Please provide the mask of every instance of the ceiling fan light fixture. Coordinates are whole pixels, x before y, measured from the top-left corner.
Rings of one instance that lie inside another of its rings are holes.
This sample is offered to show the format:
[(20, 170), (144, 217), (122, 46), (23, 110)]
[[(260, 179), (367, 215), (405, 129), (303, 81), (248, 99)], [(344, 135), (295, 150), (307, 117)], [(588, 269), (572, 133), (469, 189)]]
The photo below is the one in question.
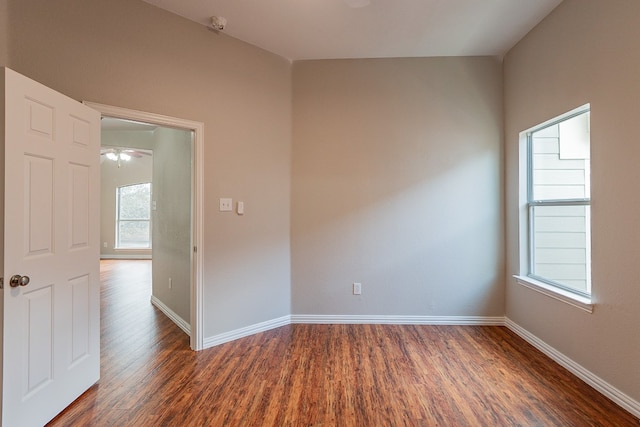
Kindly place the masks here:
[(118, 155), (113, 152), (108, 152), (107, 151), (106, 156), (109, 160), (116, 161), (118, 160)]
[(129, 154), (122, 152), (119, 155), (120, 159), (126, 161), (127, 161), (131, 160), (131, 156)]

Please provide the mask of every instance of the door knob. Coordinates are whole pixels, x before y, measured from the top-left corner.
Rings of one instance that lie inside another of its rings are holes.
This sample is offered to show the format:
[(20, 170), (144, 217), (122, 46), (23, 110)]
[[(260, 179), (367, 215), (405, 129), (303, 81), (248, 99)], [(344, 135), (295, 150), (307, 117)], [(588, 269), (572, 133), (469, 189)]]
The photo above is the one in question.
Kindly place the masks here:
[(12, 287), (25, 286), (29, 284), (30, 280), (31, 279), (27, 276), (13, 275), (10, 280), (10, 286)]

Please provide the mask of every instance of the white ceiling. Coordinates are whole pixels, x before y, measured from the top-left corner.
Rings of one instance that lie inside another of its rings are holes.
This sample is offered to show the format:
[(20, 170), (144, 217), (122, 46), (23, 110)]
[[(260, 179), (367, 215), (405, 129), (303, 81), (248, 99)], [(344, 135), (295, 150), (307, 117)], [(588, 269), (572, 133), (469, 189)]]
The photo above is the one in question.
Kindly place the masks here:
[[(228, 20), (224, 33), (291, 60), (353, 58), (452, 56), (502, 56), (563, 0), (143, 0), (149, 3), (204, 25), (209, 25), (211, 16), (222, 16)], [(363, 8), (352, 6), (367, 3)]]

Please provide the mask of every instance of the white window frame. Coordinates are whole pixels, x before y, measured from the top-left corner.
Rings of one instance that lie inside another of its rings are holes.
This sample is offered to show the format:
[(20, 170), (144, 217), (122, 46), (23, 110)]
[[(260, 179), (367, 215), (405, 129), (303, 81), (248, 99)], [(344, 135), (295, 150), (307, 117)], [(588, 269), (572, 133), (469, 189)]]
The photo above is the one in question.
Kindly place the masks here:
[[(535, 206), (590, 206), (591, 202), (590, 198), (578, 199), (533, 200), (532, 134), (539, 131), (590, 111), (590, 105), (587, 104), (520, 133), (520, 274), (514, 276), (517, 283), (545, 295), (591, 313), (593, 309), (592, 292), (586, 293), (575, 290), (549, 279), (533, 274), (534, 258), (534, 245), (533, 210)], [(590, 289), (591, 285), (590, 248), (588, 248), (587, 275)], [(590, 235), (591, 221), (590, 214), (587, 213), (587, 243), (590, 247)]]
[[(150, 214), (148, 219), (130, 219), (120, 220), (120, 204), (121, 206), (120, 195), (121, 189), (128, 187), (148, 184), (151, 192), (151, 182), (141, 182), (143, 183), (127, 184), (116, 187), (116, 207), (115, 230), (115, 249), (120, 250), (148, 250), (152, 248), (151, 216), (151, 205), (150, 208)], [(146, 247), (122, 247), (120, 244), (120, 222), (149, 222), (149, 245)]]

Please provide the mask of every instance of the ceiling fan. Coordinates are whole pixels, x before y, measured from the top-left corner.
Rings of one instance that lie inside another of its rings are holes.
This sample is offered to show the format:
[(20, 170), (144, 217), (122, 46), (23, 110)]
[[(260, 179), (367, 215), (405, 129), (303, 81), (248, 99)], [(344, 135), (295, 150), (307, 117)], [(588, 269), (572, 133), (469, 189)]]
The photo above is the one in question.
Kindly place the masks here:
[(119, 168), (122, 161), (128, 162), (133, 158), (141, 158), (144, 156), (151, 156), (152, 152), (149, 150), (145, 150), (125, 148), (119, 148), (115, 147), (111, 148), (101, 148), (101, 161), (105, 159), (116, 162)]

